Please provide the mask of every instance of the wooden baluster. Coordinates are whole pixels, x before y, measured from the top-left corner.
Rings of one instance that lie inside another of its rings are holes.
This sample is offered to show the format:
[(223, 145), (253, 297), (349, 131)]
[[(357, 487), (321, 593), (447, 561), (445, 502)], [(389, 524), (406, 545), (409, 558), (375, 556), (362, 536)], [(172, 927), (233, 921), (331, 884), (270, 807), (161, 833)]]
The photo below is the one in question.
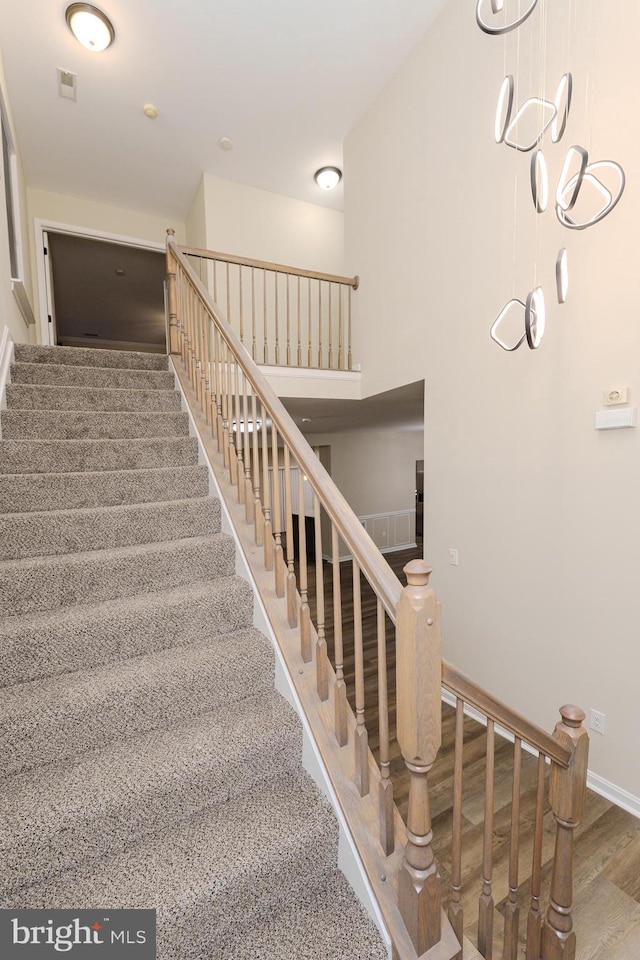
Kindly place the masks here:
[(348, 295), (348, 349), (347, 368), (350, 372), (352, 369), (352, 288), (349, 286)]
[(222, 453), (224, 448), (224, 433), (222, 408), (223, 400), (223, 384), (222, 361), (222, 354), (219, 334), (214, 324), (212, 324), (213, 338), (213, 348), (215, 385), (216, 395), (216, 428), (218, 453)]
[(263, 363), (268, 365), (268, 335), (267, 312), (267, 274), (265, 269), (263, 269), (263, 351)]
[(298, 367), (302, 366), (302, 352), (301, 329), (301, 279), (299, 275), (297, 278), (297, 365)]
[(306, 517), (304, 484), (305, 480), (302, 468), (299, 468), (298, 479), (298, 516), (299, 538), (299, 568), (300, 590), (300, 641), (301, 657), (305, 663), (311, 662), (312, 657), (310, 624), (311, 624), (308, 594), (307, 554), (306, 541)]
[(231, 325), (231, 311), (230, 288), (230, 266), (228, 262), (226, 264), (226, 318), (227, 322)]
[(191, 291), (189, 286), (185, 291), (185, 316), (186, 334), (185, 338), (186, 350), (186, 370), (190, 385), (193, 386), (192, 365), (192, 329), (191, 306)]
[(244, 486), (243, 497), (245, 504), (245, 515), (246, 523), (250, 524), (254, 522), (254, 503), (253, 488), (251, 476), (251, 468), (250, 437), (255, 429), (255, 422), (251, 417), (249, 402), (249, 395), (251, 388), (245, 375), (243, 373), (243, 380), (244, 388), (243, 392), (244, 426), (243, 436), (244, 444)]
[(286, 347), (286, 361), (288, 366), (291, 366), (291, 332), (290, 309), (290, 278), (288, 274), (286, 274), (286, 336), (287, 340)]
[(295, 573), (294, 568), (294, 549), (292, 503), (290, 452), (288, 446), (285, 442), (284, 450), (285, 511), (286, 547), (287, 574), (286, 579), (286, 589), (288, 622), (291, 627), (297, 626), (297, 609), (298, 605)]
[[(252, 465), (253, 487), (254, 511), (255, 542), (257, 546), (263, 546), (264, 526), (264, 517), (262, 509), (260, 486), (260, 463), (258, 442), (260, 429), (256, 394), (254, 392), (252, 398), (252, 412), (254, 427), (252, 434)], [(262, 411), (262, 420), (266, 417), (265, 411)]]
[(311, 278), (308, 278), (307, 314), (308, 356), (307, 367), (313, 367), (312, 348), (312, 309), (311, 302), (312, 304), (311, 289)]
[(235, 403), (235, 437), (236, 475), (237, 497), (238, 502), (243, 502), (244, 498), (245, 486), (244, 456), (243, 449), (243, 428), (246, 426), (243, 422), (243, 414), (241, 402), (241, 379), (243, 375), (239, 363), (234, 356)]
[(322, 282), (320, 279), (318, 282), (318, 355), (318, 368), (323, 368), (322, 359), (323, 347), (322, 324)]
[[(167, 245), (166, 256), (167, 292), (167, 305), (169, 321), (169, 341), (167, 344), (167, 352), (171, 354), (178, 354), (180, 347), (178, 329), (176, 278), (176, 264), (171, 250)], [(168, 237), (175, 238), (175, 231), (170, 227), (166, 232)]]
[[(456, 703), (456, 722), (455, 733), (452, 834), (451, 889), (448, 916), (451, 924), (460, 944), (462, 945), (464, 921), (461, 897), (462, 871), (461, 867), (462, 849), (462, 821), (463, 775), (464, 728), (464, 702), (458, 697)], [(452, 959), (462, 960), (462, 950)]]
[(213, 295), (214, 301), (217, 305), (217, 273), (216, 269), (218, 260), (214, 259), (213, 262)]
[(573, 833), (583, 814), (585, 798), (589, 740), (586, 730), (582, 726), (586, 714), (579, 708), (572, 705), (566, 705), (560, 708), (562, 720), (557, 724), (553, 735), (555, 740), (572, 752), (568, 770), (552, 761), (550, 775), (549, 794), (551, 806), (556, 822), (556, 840), (551, 883), (550, 900), (542, 935), (542, 960), (574, 960), (576, 951), (576, 937), (573, 927), (572, 913), (573, 897)]
[(334, 644), (336, 679), (334, 688), (335, 708), (335, 732), (337, 740), (340, 746), (346, 745), (348, 738), (348, 709), (347, 692), (344, 674), (343, 630), (342, 620), (341, 579), (339, 548), (339, 536), (336, 528), (332, 523), (332, 572), (333, 594), (334, 634)]
[(180, 339), (182, 362), (186, 372), (188, 373), (187, 366), (188, 348), (187, 339), (186, 316), (186, 307), (185, 284), (184, 278), (181, 271), (178, 273), (179, 317)]
[(229, 475), (230, 483), (237, 486), (238, 474), (238, 465), (236, 445), (236, 431), (239, 417), (237, 407), (237, 403), (235, 399), (237, 395), (236, 391), (237, 365), (236, 360), (232, 353), (230, 348), (228, 348), (228, 362), (227, 366), (228, 372), (228, 392), (229, 414)]
[(361, 796), (369, 794), (368, 739), (368, 735), (365, 723), (364, 661), (363, 646), (361, 596), (360, 569), (354, 557), (352, 561), (353, 571), (354, 641), (355, 667), (355, 679), (356, 727), (354, 744), (355, 752), (355, 784)]
[(282, 545), (282, 527), (280, 481), (280, 472), (278, 452), (278, 435), (276, 427), (272, 422), (271, 436), (272, 440), (272, 471), (273, 493), (273, 532), (275, 544), (274, 549), (274, 565), (275, 589), (277, 597), (285, 597), (285, 572), (284, 555)]
[(389, 737), (389, 716), (387, 680), (388, 674), (386, 643), (386, 618), (382, 601), (377, 599), (377, 641), (378, 663), (378, 700), (381, 780), (379, 787), (379, 800), (381, 843), (385, 855), (389, 856), (394, 850), (394, 809), (393, 786), (390, 776)]
[(544, 801), (545, 778), (546, 766), (544, 754), (539, 754), (534, 834), (531, 887), (531, 904), (527, 921), (526, 960), (540, 960), (541, 953), (543, 916), (540, 906), (543, 835)]
[(509, 872), (509, 893), (508, 900), (505, 906), (505, 923), (503, 960), (516, 960), (518, 949), (519, 923), (518, 884), (519, 848), (520, 787), (521, 765), (521, 740), (516, 736), (514, 744), (514, 758), (511, 823)]
[(252, 359), (256, 362), (257, 339), (256, 338), (256, 324), (255, 301), (255, 270), (252, 266), (251, 271), (251, 312), (252, 334), (252, 344), (251, 351)]
[(226, 343), (220, 336), (221, 358), (221, 382), (223, 430), (222, 429), (223, 443), (223, 459), (224, 467), (230, 470), (229, 457), (230, 446), (229, 439), (230, 428), (229, 391), (229, 365), (228, 348)]
[(325, 631), (325, 610), (321, 518), (321, 509), (320, 500), (314, 491), (315, 560), (317, 631), (316, 654), (316, 681), (318, 696), (324, 702), (328, 697), (328, 670), (327, 649)]
[(338, 327), (338, 334), (339, 338), (338, 343), (338, 369), (341, 370), (344, 368), (344, 358), (343, 335), (343, 287), (339, 283), (338, 288), (338, 302), (339, 306)]
[[(263, 532), (264, 562), (265, 569), (269, 571), (273, 569), (274, 547), (271, 519), (271, 500), (273, 493), (269, 477), (269, 450), (266, 411), (263, 407), (262, 428), (262, 445), (263, 491), (263, 511), (264, 515)], [(277, 459), (273, 468), (277, 470)]]
[(428, 585), (431, 569), (424, 560), (413, 560), (403, 568), (408, 580), (398, 604), (396, 620), (397, 690), (397, 738), (407, 767), (411, 774), (407, 823), (407, 839), (398, 882), (398, 906), (419, 957), (441, 940), (441, 894), (436, 862), (432, 847), (433, 838), (427, 777), (434, 763), (441, 744), (441, 666), (440, 611), (434, 592)]
[(212, 355), (213, 333), (212, 326), (208, 313), (205, 312), (204, 319), (204, 332), (205, 354), (206, 361), (205, 366), (206, 377), (205, 381), (206, 403), (206, 419), (211, 429), (211, 436), (215, 438), (215, 433), (216, 429), (215, 418), (214, 377)]
[(240, 341), (244, 344), (244, 316), (243, 311), (244, 307), (243, 300), (243, 276), (242, 265), (238, 265), (239, 296), (239, 331)]
[(279, 314), (278, 285), (279, 275), (276, 270), (274, 273), (274, 285), (275, 307), (275, 319), (274, 323), (275, 335), (275, 364), (280, 365), (279, 321)]
[(202, 338), (201, 336), (203, 350), (202, 359), (203, 396), (205, 419), (208, 426), (211, 422), (211, 413), (212, 407), (211, 400), (212, 396), (211, 391), (211, 383), (209, 325), (207, 313), (202, 306)]
[(333, 323), (332, 314), (333, 286), (330, 281), (328, 284), (328, 347), (328, 369), (333, 370)]
[(479, 903), (478, 930), (478, 950), (487, 960), (491, 960), (493, 952), (493, 932), (494, 904), (492, 888), (493, 858), (494, 789), (495, 738), (494, 721), (487, 719), (485, 797), (483, 851), (483, 883)]
[(197, 310), (198, 332), (198, 345), (199, 355), (198, 359), (199, 381), (199, 400), (202, 410), (206, 413), (206, 407), (207, 403), (206, 396), (206, 369), (205, 346), (205, 313), (203, 305), (198, 299), (196, 302)]

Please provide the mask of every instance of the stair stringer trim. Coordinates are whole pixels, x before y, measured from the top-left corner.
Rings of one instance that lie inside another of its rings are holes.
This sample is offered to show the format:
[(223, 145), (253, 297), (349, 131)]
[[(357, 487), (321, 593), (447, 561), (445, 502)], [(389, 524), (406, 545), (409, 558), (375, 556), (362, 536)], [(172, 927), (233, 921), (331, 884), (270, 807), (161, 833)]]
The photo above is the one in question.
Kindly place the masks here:
[(188, 402), (172, 357), (169, 355), (169, 369), (175, 376), (176, 388), (181, 397), (182, 410), (188, 414), (190, 436), (195, 437), (198, 445), (198, 463), (207, 466), (209, 477), (209, 493), (221, 501), (222, 531), (233, 538), (236, 549), (236, 574), (250, 585), (254, 598), (253, 625), (270, 640), (275, 656), (275, 688), (288, 701), (299, 717), (303, 732), (302, 765), (332, 805), (339, 827), (338, 866), (379, 931), (391, 958), (392, 954), (391, 940), (362, 862), (309, 724), (278, 643), (257, 585), (246, 558), (245, 550), (232, 520), (226, 498), (221, 488), (198, 426)]
[[(14, 350), (14, 341), (8, 326), (5, 325), (0, 336), (0, 410), (6, 409), (6, 387), (10, 380), (10, 367), (13, 360)], [(0, 427), (0, 438), (1, 436), (1, 425)]]

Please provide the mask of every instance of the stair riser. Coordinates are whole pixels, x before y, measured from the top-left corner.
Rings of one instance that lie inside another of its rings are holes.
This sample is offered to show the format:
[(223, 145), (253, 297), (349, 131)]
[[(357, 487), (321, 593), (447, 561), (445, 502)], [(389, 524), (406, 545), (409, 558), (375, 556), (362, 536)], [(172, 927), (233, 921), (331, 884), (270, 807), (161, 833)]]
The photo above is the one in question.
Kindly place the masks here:
[(1, 413), (2, 439), (130, 439), (188, 435), (188, 417), (186, 413), (114, 413), (102, 412), (96, 413), (6, 410)]
[(212, 636), (239, 630), (251, 625), (253, 618), (253, 595), (248, 583), (236, 577), (227, 577), (190, 586), (188, 592), (172, 591), (107, 602), (96, 606), (60, 610), (55, 619), (46, 613), (2, 622), (3, 641), (0, 650), (0, 687), (80, 671), (90, 664), (94, 669), (173, 647), (193, 643), (203, 643)]
[(169, 469), (109, 472), (52, 474), (0, 475), (0, 513), (17, 513), (117, 505), (205, 497), (208, 493), (209, 482), (207, 468), (202, 466)]
[(181, 412), (181, 401), (179, 395), (173, 390), (136, 390), (103, 388), (98, 390), (86, 388), (9, 384), (6, 389), (6, 400), (7, 408), (12, 410), (77, 411), (90, 410), (94, 412)]
[(0, 447), (0, 474), (31, 474), (132, 470), (194, 465), (198, 462), (197, 439), (188, 437), (158, 439), (122, 440), (17, 441), (3, 440)]
[[(225, 708), (222, 723), (218, 712), (170, 732), (160, 731), (137, 738), (119, 749), (102, 751), (99, 767), (80, 761), (77, 768), (71, 767), (66, 782), (54, 772), (45, 810), (54, 805), (62, 812), (42, 823), (42, 791), (33, 774), (18, 779), (26, 784), (22, 791), (8, 788), (10, 840), (0, 846), (3, 869), (0, 879), (0, 894), (10, 893), (18, 884), (37, 883), (96, 858), (123, 851), (142, 838), (165, 829), (168, 822), (180, 823), (207, 807), (225, 803), (235, 804), (244, 796), (262, 788), (273, 777), (273, 757), (277, 754), (280, 772), (291, 775), (299, 765), (302, 749), (299, 721), (276, 695), (265, 692), (264, 696)], [(17, 800), (22, 808), (35, 806), (38, 829), (25, 831)], [(96, 806), (77, 802), (85, 794), (102, 798)], [(261, 737), (255, 737), (255, 715), (261, 718)], [(84, 781), (80, 791), (76, 785), (80, 776)], [(138, 771), (133, 781), (130, 770)]]
[(16, 344), (14, 350), (14, 361), (24, 363), (61, 364), (74, 366), (166, 371), (168, 367), (168, 356), (161, 354), (143, 353), (113, 350), (67, 347), (48, 347), (23, 344)]
[(114, 368), (77, 367), (61, 364), (34, 364), (18, 363), (11, 365), (10, 375), (12, 384), (37, 384), (51, 386), (59, 386), (143, 390), (175, 390), (175, 376), (168, 371), (156, 371), (126, 370)]
[(212, 498), (197, 500), (103, 508), (0, 516), (0, 561), (42, 556), (71, 554), (80, 551), (102, 550), (216, 534), (220, 531), (220, 503)]
[(151, 593), (193, 582), (231, 575), (235, 572), (235, 554), (233, 541), (229, 537), (218, 535), (207, 540), (174, 541), (166, 545), (130, 548), (122, 551), (96, 552), (49, 558), (43, 558), (3, 563), (0, 569), (0, 617), (50, 610), (74, 604), (87, 604), (142, 593)]
[(52, 764), (126, 740), (133, 736), (186, 721), (247, 698), (272, 690), (274, 682), (273, 655), (267, 639), (250, 630), (248, 643), (242, 634), (220, 635), (203, 645), (182, 647), (130, 661), (118, 668), (87, 672), (78, 684), (73, 676), (61, 680), (54, 686), (51, 680), (22, 689), (21, 703), (5, 710), (0, 696), (0, 777), (11, 776), (27, 770)]

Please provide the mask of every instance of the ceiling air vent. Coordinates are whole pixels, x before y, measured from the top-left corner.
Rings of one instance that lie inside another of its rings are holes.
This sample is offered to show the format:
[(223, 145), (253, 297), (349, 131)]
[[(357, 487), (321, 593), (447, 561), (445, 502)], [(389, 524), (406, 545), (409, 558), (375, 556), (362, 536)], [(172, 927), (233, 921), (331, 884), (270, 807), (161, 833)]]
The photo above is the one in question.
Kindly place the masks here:
[(77, 101), (77, 74), (58, 67), (58, 82), (59, 96), (73, 101)]

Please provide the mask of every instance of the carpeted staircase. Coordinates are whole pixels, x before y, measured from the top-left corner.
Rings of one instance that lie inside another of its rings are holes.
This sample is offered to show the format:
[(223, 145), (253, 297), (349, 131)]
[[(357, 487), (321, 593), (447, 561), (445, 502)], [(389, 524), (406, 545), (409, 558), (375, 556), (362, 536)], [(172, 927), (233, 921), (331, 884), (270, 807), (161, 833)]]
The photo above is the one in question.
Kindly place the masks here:
[(331, 810), (301, 766), (301, 728), (296, 714), (274, 690), (274, 657), (269, 641), (252, 626), (253, 599), (249, 586), (236, 576), (233, 539), (221, 532), (219, 502), (208, 496), (208, 481), (164, 356), (100, 350), (17, 345), (0, 425), (0, 907), (156, 907), (159, 960), (330, 958), (382, 960), (387, 951), (337, 867), (337, 824)]

